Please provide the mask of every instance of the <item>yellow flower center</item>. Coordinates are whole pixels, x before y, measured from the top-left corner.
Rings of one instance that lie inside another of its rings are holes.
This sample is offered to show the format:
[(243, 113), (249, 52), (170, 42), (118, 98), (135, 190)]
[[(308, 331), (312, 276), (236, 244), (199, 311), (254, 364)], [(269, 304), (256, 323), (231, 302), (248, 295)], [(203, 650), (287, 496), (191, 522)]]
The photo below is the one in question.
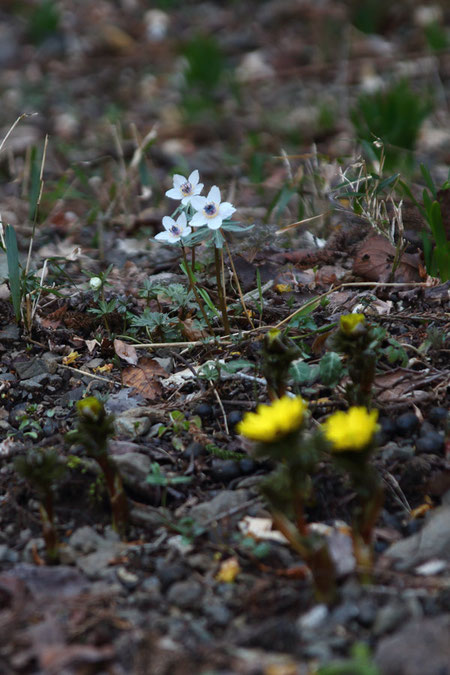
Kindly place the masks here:
[(255, 413), (247, 413), (242, 420), (237, 426), (238, 433), (254, 441), (267, 442), (274, 442), (299, 429), (303, 421), (304, 415), (307, 408), (307, 403), (300, 397), (291, 398), (286, 396), (276, 400), (270, 405), (259, 405)]

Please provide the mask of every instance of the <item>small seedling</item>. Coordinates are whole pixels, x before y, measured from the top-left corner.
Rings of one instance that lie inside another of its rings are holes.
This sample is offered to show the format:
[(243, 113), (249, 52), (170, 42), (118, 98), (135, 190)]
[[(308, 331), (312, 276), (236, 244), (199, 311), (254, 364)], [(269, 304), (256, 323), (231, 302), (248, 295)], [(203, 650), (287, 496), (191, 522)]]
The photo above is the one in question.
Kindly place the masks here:
[(162, 506), (165, 507), (167, 498), (167, 488), (174, 485), (185, 484), (191, 482), (191, 476), (173, 476), (171, 477), (162, 472), (159, 464), (155, 462), (151, 464), (151, 470), (145, 481), (151, 485), (164, 488), (161, 499)]
[(15, 468), (18, 473), (29, 482), (32, 487), (38, 491), (40, 503), (39, 508), (42, 525), (43, 537), (45, 542), (47, 561), (52, 564), (59, 562), (59, 550), (57, 533), (54, 521), (54, 509), (53, 492), (55, 485), (63, 476), (66, 470), (66, 466), (56, 451), (51, 450), (32, 450), (26, 455), (15, 460)]
[(87, 455), (97, 461), (103, 473), (109, 495), (112, 513), (112, 528), (124, 537), (128, 520), (128, 507), (121, 476), (115, 463), (108, 453), (107, 447), (109, 438), (114, 434), (113, 422), (115, 418), (111, 415), (107, 415), (103, 404), (96, 397), (88, 397), (77, 402), (78, 423), (75, 429), (66, 434), (67, 441), (72, 444), (77, 443), (82, 445)]

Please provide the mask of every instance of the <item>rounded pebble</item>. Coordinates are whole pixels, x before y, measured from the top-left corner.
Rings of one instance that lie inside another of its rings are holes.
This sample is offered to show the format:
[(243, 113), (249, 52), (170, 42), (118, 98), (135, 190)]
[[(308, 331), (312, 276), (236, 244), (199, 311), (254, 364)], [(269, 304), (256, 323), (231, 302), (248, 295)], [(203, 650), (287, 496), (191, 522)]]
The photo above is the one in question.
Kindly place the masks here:
[(203, 419), (212, 417), (213, 413), (213, 409), (211, 405), (207, 403), (201, 403), (195, 408), (194, 413), (195, 414), (199, 416)]
[(385, 439), (390, 439), (395, 436), (396, 430), (396, 426), (395, 422), (391, 419), (387, 417), (381, 417), (379, 420), (379, 424), (381, 428), (381, 431)]
[(417, 453), (422, 454), (439, 454), (444, 451), (445, 446), (445, 442), (443, 436), (436, 431), (432, 431), (427, 433), (427, 435), (423, 436), (416, 440), (416, 447)]
[(239, 466), (240, 470), (243, 475), (247, 475), (252, 473), (256, 470), (257, 466), (256, 462), (253, 459), (249, 458), (245, 458), (239, 461)]
[(429, 421), (433, 424), (438, 425), (445, 424), (448, 416), (448, 410), (443, 407), (433, 407), (430, 411), (428, 417)]
[(239, 463), (233, 460), (228, 460), (214, 459), (212, 464), (211, 471), (212, 476), (214, 480), (222, 482), (227, 483), (241, 475), (241, 471), (239, 465)]
[(416, 430), (419, 425), (419, 420), (417, 416), (413, 413), (404, 413), (397, 418), (396, 423), (396, 428), (398, 433), (404, 436), (411, 434)]
[(242, 411), (238, 410), (233, 410), (228, 414), (227, 419), (230, 426), (230, 430), (234, 430), (234, 427), (242, 420), (243, 416), (243, 415)]

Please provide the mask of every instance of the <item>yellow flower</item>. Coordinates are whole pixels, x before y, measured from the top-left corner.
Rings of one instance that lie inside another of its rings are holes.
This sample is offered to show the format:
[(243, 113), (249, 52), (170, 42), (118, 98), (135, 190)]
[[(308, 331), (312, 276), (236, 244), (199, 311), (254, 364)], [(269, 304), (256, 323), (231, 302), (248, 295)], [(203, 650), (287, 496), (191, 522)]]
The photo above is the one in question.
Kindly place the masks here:
[(365, 449), (369, 444), (378, 428), (377, 422), (378, 416), (378, 410), (369, 411), (364, 407), (352, 407), (346, 412), (338, 411), (331, 415), (322, 426), (326, 437), (333, 445), (333, 452), (350, 451), (359, 451)]
[(87, 419), (93, 421), (98, 421), (104, 410), (103, 405), (96, 397), (92, 396), (81, 400), (77, 402), (76, 406), (78, 413), (81, 418)]
[(365, 323), (365, 318), (364, 314), (355, 313), (351, 314), (343, 315), (340, 318), (340, 328), (342, 332), (346, 335), (350, 335), (356, 332), (359, 327)]
[(247, 413), (242, 420), (237, 426), (237, 432), (252, 440), (264, 442), (273, 442), (299, 429), (302, 423), (307, 404), (301, 397), (292, 398), (285, 396), (276, 400), (270, 405), (259, 405), (257, 409), (256, 413)]

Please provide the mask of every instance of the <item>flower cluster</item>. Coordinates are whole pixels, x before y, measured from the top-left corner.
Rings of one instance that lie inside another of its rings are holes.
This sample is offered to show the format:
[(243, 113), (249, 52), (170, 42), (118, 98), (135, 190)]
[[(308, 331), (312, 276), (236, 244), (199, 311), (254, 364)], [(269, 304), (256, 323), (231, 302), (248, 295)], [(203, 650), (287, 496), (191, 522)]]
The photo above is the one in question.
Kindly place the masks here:
[(206, 226), (211, 230), (218, 230), (232, 215), (236, 210), (230, 202), (222, 202), (220, 189), (216, 186), (212, 187), (207, 196), (200, 196), (204, 186), (200, 181), (198, 170), (194, 170), (187, 178), (179, 174), (175, 174), (173, 178), (173, 187), (166, 192), (166, 196), (172, 199), (180, 201), (180, 207), (176, 210), (183, 209), (175, 222), (173, 217), (165, 216), (162, 221), (164, 231), (156, 235), (155, 239), (171, 244), (179, 242), (192, 233), (192, 228)]

